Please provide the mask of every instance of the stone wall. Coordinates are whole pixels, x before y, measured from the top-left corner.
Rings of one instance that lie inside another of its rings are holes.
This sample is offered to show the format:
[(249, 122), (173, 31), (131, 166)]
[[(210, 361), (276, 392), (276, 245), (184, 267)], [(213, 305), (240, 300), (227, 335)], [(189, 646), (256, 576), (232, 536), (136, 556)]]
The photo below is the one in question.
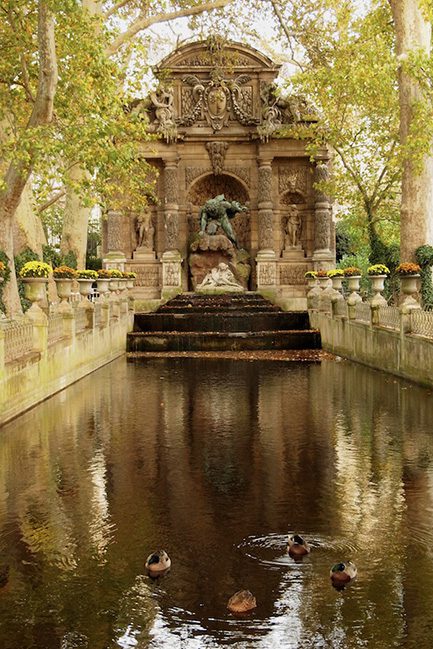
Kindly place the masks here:
[(33, 323), (30, 319), (25, 317), (19, 321), (0, 321), (0, 425), (19, 415), (28, 409), (121, 355), (125, 352), (127, 331), (132, 330), (133, 320), (132, 303), (126, 298), (120, 298), (114, 301), (96, 304), (85, 308), (78, 306), (67, 313), (53, 313), (43, 322)]
[[(400, 313), (398, 308), (387, 307), (375, 310), (371, 309), (373, 317), (368, 321), (356, 319), (313, 310), (309, 310), (311, 326), (320, 330), (322, 345), (324, 350), (385, 372), (417, 382), (428, 387), (433, 387), (433, 313), (418, 310), (408, 314)], [(390, 320), (389, 315), (391, 309), (396, 316)], [(387, 318), (388, 324), (384, 325)]]

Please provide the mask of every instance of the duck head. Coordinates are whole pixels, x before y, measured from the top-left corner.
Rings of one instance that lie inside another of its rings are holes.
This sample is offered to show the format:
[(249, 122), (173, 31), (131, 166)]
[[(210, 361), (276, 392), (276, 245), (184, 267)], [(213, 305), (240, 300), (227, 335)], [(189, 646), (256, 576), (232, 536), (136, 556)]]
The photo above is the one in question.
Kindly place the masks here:
[(306, 555), (310, 553), (311, 549), (307, 542), (298, 534), (295, 534), (288, 537), (288, 552), (290, 556), (295, 557), (301, 557)]

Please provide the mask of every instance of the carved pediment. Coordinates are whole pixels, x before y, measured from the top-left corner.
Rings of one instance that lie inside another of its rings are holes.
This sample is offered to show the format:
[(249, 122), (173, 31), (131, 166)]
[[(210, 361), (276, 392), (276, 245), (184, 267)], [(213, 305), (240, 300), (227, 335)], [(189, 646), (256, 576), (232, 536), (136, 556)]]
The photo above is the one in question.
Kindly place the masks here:
[(179, 48), (161, 61), (153, 70), (158, 75), (167, 70), (174, 71), (191, 68), (213, 68), (217, 66), (234, 72), (237, 68), (241, 69), (250, 68), (272, 70), (277, 74), (280, 66), (276, 66), (269, 58), (257, 50), (245, 44), (225, 40), (214, 36), (206, 40), (188, 44)]

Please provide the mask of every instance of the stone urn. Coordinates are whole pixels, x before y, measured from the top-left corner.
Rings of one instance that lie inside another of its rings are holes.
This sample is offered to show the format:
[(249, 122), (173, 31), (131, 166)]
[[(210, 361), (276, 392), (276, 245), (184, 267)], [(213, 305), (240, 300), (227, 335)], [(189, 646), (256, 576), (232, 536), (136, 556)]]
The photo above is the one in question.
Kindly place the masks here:
[(113, 300), (115, 299), (119, 288), (119, 279), (117, 278), (113, 278), (110, 280), (109, 287), (110, 295), (110, 299)]
[(342, 290), (342, 286), (343, 276), (333, 276), (335, 277), (331, 277), (332, 287), (335, 292), (334, 295), (334, 299), (343, 299)]
[(46, 295), (46, 291), (48, 282), (48, 278), (44, 277), (27, 277), (22, 279), (24, 287), (24, 292), (25, 296), (32, 304), (31, 308), (35, 308), (40, 309), (39, 302), (45, 299)]
[(60, 300), (60, 304), (66, 304), (71, 296), (73, 281), (72, 279), (62, 278), (54, 278), (57, 294)]
[(398, 275), (401, 283), (401, 291), (405, 296), (404, 300), (400, 306), (404, 310), (410, 310), (416, 308), (421, 308), (420, 304), (413, 296), (417, 293), (418, 289), (418, 280), (420, 276), (419, 274), (413, 274), (409, 275)]
[(109, 292), (109, 288), (112, 280), (108, 278), (101, 278), (96, 281), (97, 283), (97, 289), (100, 295), (100, 299), (102, 302), (105, 298), (105, 295)]
[(319, 304), (318, 302), (319, 296), (322, 290), (318, 285), (317, 278), (313, 277), (307, 277), (307, 289), (308, 287), (307, 296), (307, 308), (312, 309), (318, 309)]
[(126, 285), (128, 290), (133, 288), (134, 286), (134, 278), (129, 278), (127, 279), (127, 283)]
[(128, 280), (127, 278), (119, 278), (118, 281), (118, 287), (120, 295), (124, 295), (126, 292), (128, 288), (127, 286)]
[(383, 306), (387, 305), (387, 301), (381, 294), (384, 288), (384, 282), (388, 275), (368, 275), (371, 282), (372, 289), (374, 294), (371, 300), (371, 306)]
[(353, 306), (362, 301), (361, 295), (359, 295), (361, 275), (354, 275), (350, 276), (347, 276), (348, 285), (348, 289), (350, 293), (347, 299), (349, 306)]
[(320, 277), (320, 275), (317, 279), (319, 283), (319, 288), (323, 290), (330, 286), (329, 283), (329, 278), (326, 276)]
[(93, 284), (95, 280), (93, 279), (87, 279), (79, 278), (75, 281), (77, 281), (79, 285), (79, 292), (81, 296), (85, 299), (91, 294), (92, 290), (92, 284)]

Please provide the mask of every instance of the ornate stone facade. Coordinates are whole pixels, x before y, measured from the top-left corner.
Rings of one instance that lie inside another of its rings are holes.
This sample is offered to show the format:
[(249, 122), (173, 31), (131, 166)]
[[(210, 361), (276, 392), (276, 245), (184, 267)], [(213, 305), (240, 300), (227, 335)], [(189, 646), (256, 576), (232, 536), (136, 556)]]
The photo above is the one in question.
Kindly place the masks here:
[[(150, 130), (160, 138), (142, 145), (142, 155), (158, 169), (159, 175), (155, 188), (156, 200), (152, 208), (156, 262), (165, 267), (158, 280), (162, 290), (179, 286), (181, 290), (191, 289), (192, 281), (188, 264), (190, 245), (198, 231), (198, 209), (209, 199), (221, 194), (248, 207), (248, 211), (237, 214), (230, 222), (241, 249), (245, 249), (253, 263), (249, 288), (274, 287), (276, 293), (301, 300), (301, 280), (306, 269), (329, 266), (333, 260), (333, 233), (330, 201), (322, 190), (328, 169), (329, 153), (325, 146), (317, 152), (317, 163), (311, 163), (303, 142), (284, 135), (280, 128), (285, 125), (316, 119), (313, 110), (301, 97), (280, 97), (275, 82), (279, 69), (268, 57), (248, 46), (213, 38), (206, 42), (190, 43), (181, 47), (163, 60), (155, 70), (161, 84), (137, 110), (147, 110)], [(105, 251), (120, 250), (128, 260), (136, 240), (135, 221), (127, 216), (113, 214), (106, 225)], [(302, 224), (295, 235), (287, 232), (287, 214), (295, 204)], [(154, 286), (156, 280), (154, 275), (140, 278), (137, 289), (139, 295), (145, 281)], [(167, 257), (168, 250), (177, 259)]]

